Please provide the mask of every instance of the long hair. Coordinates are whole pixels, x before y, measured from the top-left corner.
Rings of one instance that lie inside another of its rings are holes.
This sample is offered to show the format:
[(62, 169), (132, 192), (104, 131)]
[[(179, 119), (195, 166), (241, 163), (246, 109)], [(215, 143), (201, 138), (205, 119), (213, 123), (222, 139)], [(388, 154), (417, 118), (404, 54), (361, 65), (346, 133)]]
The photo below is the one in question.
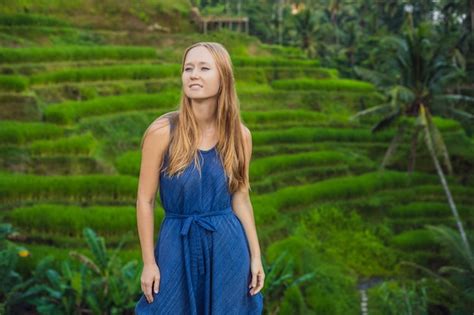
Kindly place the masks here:
[[(236, 92), (232, 61), (227, 51), (220, 43), (212, 42), (199, 42), (187, 47), (182, 57), (181, 73), (183, 73), (187, 53), (196, 46), (203, 46), (208, 49), (215, 61), (220, 77), (220, 86), (217, 96), (217, 127), (218, 141), (216, 146), (226, 177), (229, 190), (231, 194), (243, 187), (250, 189), (248, 174), (248, 165), (244, 151), (244, 143), (242, 133), (242, 123), (240, 117), (240, 104)], [(201, 134), (192, 110), (190, 98), (185, 95), (183, 86), (178, 111), (167, 113), (173, 121), (175, 128), (171, 135), (167, 167), (162, 170), (169, 176), (180, 176), (193, 159), (201, 175), (198, 144)]]

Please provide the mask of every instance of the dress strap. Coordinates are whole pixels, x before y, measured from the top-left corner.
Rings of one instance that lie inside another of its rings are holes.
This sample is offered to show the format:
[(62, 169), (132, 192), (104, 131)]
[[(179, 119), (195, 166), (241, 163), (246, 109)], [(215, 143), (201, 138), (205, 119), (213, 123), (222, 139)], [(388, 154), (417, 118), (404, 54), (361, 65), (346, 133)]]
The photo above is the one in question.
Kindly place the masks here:
[(174, 131), (175, 125), (175, 117), (172, 115), (168, 115), (167, 117), (169, 121), (170, 125), (170, 129), (171, 133)]
[[(173, 133), (175, 128), (177, 113), (168, 113), (166, 116), (167, 120), (168, 119), (170, 127), (170, 137), (172, 138)], [(168, 147), (166, 151), (164, 159), (165, 159), (165, 163), (167, 162), (169, 155), (170, 149), (170, 145), (168, 145)]]

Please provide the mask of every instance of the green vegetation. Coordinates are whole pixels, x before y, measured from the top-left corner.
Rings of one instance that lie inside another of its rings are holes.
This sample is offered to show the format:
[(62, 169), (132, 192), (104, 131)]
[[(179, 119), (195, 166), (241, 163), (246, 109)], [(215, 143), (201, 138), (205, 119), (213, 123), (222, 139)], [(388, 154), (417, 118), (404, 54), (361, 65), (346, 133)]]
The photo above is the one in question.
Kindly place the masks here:
[[(463, 314), (474, 309), (472, 255), (467, 244), (473, 244), (474, 218), (474, 152), (472, 98), (473, 61), (469, 30), (472, 8), (465, 2), (437, 1), (409, 6), (399, 0), (391, 4), (362, 1), (338, 4), (306, 0), (292, 7), (287, 2), (191, 1), (183, 0), (105, 1), (22, 0), (0, 3), (0, 206), (0, 279), (0, 314), (130, 314), (140, 295), (141, 254), (137, 232), (136, 202), (141, 158), (140, 141), (149, 124), (158, 117), (177, 108), (182, 91), (180, 71), (183, 49), (198, 41), (222, 42), (231, 56), (242, 121), (252, 132), (252, 160), (250, 166), (251, 198), (265, 271), (265, 314), (361, 314), (361, 297), (367, 294), (369, 314), (425, 314), (436, 312)], [(192, 2), (205, 14), (248, 15), (250, 35), (225, 29), (201, 34), (189, 19)], [(159, 235), (165, 212), (157, 191), (154, 213), (154, 240)], [(431, 21), (434, 12), (443, 12), (438, 24)]]
[(2, 143), (22, 144), (28, 142), (38, 139), (47, 139), (56, 138), (62, 136), (64, 132), (62, 128), (54, 124), (34, 122), (24, 122), (8, 121), (0, 121), (0, 139)]

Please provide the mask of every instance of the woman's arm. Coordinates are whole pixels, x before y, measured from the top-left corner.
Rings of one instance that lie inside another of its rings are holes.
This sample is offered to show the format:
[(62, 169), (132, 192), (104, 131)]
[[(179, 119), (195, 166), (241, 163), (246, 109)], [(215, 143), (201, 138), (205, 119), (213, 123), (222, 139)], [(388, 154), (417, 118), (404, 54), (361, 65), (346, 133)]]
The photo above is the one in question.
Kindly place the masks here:
[[(234, 211), (244, 227), (248, 241), (252, 258), (260, 258), (261, 253), (260, 250), (253, 211), (248, 189), (243, 188), (240, 190), (235, 192), (233, 196), (232, 205)], [(248, 163), (246, 168), (248, 171), (252, 153), (252, 144), (251, 133), (249, 129), (243, 125), (242, 126), (244, 133), (244, 142), (246, 149), (246, 163)]]
[[(251, 282), (249, 286), (251, 295), (257, 294), (264, 286), (265, 273), (263, 269), (259, 244), (255, 224), (254, 216), (248, 189), (244, 188), (234, 193), (232, 203), (234, 211), (241, 222), (243, 226), (249, 243), (251, 259), (250, 263), (252, 276)], [(252, 142), (250, 130), (243, 125), (246, 161), (247, 164), (245, 168), (248, 173), (252, 151)]]
[(142, 253), (142, 256), (144, 265), (152, 265), (157, 263), (154, 256), (154, 212), (155, 198), (159, 183), (160, 171), (163, 159), (163, 154), (168, 147), (169, 139), (169, 122), (167, 118), (160, 117), (152, 123), (145, 133), (143, 141), (140, 171), (136, 204), (137, 216), (137, 224)]

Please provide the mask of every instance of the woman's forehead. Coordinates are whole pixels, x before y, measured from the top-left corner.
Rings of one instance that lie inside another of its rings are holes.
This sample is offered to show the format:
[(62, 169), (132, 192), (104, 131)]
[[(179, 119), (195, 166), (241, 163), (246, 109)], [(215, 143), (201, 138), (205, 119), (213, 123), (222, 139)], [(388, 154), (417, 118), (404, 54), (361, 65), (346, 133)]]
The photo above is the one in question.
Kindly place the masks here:
[(198, 47), (194, 47), (188, 51), (187, 56), (186, 54), (185, 64), (189, 63), (196, 64), (203, 63), (207, 63), (211, 65), (214, 64), (214, 60), (212, 55), (211, 54), (206, 48), (201, 46), (196, 46)]

